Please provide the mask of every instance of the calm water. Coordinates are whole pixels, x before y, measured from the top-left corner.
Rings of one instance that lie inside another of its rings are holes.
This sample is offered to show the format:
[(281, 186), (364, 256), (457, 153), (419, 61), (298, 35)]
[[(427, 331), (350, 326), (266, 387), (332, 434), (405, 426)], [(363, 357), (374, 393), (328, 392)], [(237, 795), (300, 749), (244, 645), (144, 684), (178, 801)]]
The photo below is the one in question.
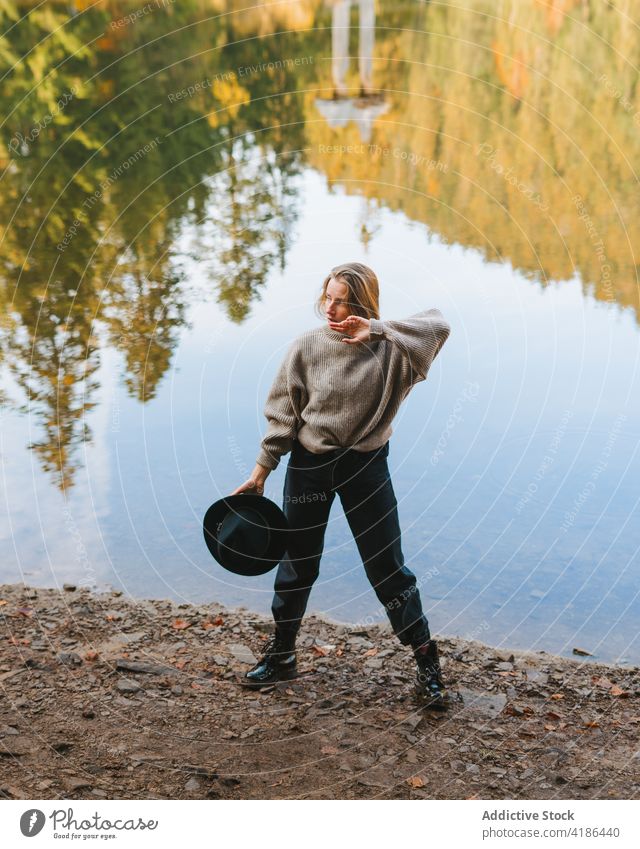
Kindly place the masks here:
[[(514, 3), (503, 21), (490, 4), (363, 3), (360, 31), (357, 10), (310, 1), (243, 11), (233, 4), (183, 2), (128, 20), (127, 4), (106, 4), (68, 19), (69, 7), (53, 4), (56, 20), (31, 13), (17, 23), (5, 16), (0, 151), (1, 444), (4, 514), (0, 532), (0, 581), (54, 586), (66, 581), (120, 588), (134, 596), (220, 601), (268, 612), (274, 575), (241, 580), (217, 567), (204, 546), (200, 522), (209, 504), (236, 488), (250, 474), (266, 424), (261, 407), (291, 337), (319, 323), (311, 308), (323, 276), (332, 265), (355, 259), (373, 266), (380, 277), (382, 318), (398, 318), (437, 305), (452, 325), (452, 335), (425, 382), (415, 387), (396, 419), (389, 460), (400, 510), (405, 558), (418, 577), (432, 630), (501, 645), (570, 654), (575, 645), (605, 660), (640, 661), (638, 500), (640, 411), (638, 296), (640, 105), (634, 61), (636, 24), (600, 3), (565, 3), (566, 16), (532, 2)], [(384, 621), (337, 500), (310, 609), (350, 623)], [(280, 503), (287, 457), (264, 492)]]

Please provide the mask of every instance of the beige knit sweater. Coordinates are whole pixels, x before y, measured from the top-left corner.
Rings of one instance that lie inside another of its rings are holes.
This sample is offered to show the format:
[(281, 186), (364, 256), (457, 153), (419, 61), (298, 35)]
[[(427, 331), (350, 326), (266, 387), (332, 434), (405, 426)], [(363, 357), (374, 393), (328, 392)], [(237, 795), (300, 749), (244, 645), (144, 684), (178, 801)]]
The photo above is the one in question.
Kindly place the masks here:
[(277, 468), (281, 457), (290, 451), (296, 438), (309, 451), (320, 454), (338, 448), (370, 451), (383, 446), (392, 434), (391, 423), (404, 399), (415, 384), (426, 379), (430, 366), (450, 334), (450, 326), (438, 309), (428, 309), (403, 320), (370, 319), (370, 341), (358, 344), (345, 344), (343, 334), (324, 325), (301, 334), (290, 346), (273, 383), (263, 409), (269, 426), (262, 441), (257, 463), (271, 470)]

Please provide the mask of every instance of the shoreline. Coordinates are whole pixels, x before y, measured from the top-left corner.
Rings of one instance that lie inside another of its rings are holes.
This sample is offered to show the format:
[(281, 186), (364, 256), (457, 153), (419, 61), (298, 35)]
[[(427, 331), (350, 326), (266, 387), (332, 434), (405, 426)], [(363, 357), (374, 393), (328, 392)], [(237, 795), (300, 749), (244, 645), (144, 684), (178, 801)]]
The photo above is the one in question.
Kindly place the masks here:
[(436, 635), (452, 706), (444, 715), (420, 708), (413, 695), (414, 660), (386, 624), (352, 627), (312, 613), (305, 617), (298, 642), (299, 678), (257, 691), (240, 687), (238, 680), (260, 654), (273, 629), (272, 620), (239, 607), (132, 599), (117, 591), (95, 593), (85, 588), (54, 589), (4, 583), (0, 588), (0, 798), (98, 799), (103, 798), (447, 798), (518, 799), (640, 798), (640, 668), (582, 658), (569, 658), (540, 651), (500, 649), (479, 642)]
[[(48, 585), (36, 585), (12, 582), (4, 583), (0, 581), (0, 593), (5, 586), (16, 589), (23, 588), (46, 591), (62, 591), (65, 586), (73, 586), (76, 591), (84, 591), (95, 597), (120, 597), (127, 600), (132, 604), (144, 604), (158, 602), (163, 602), (197, 608), (211, 606), (226, 610), (232, 614), (246, 617), (246, 621), (269, 621), (273, 626), (273, 621), (270, 612), (262, 612), (241, 604), (231, 605), (221, 601), (179, 601), (170, 597), (129, 595), (107, 583), (88, 585), (73, 581), (65, 581), (57, 587)], [(591, 652), (575, 646), (571, 653), (561, 654), (545, 649), (529, 649), (512, 645), (502, 646), (467, 637), (461, 634), (443, 634), (437, 632), (439, 641), (443, 639), (474, 644), (498, 652), (538, 655), (566, 660), (585, 660), (591, 658), (593, 663), (622, 670), (640, 669), (640, 657), (636, 663), (625, 656), (620, 660), (609, 660), (600, 658), (597, 651)], [(374, 614), (352, 621), (336, 619), (325, 613), (318, 611), (305, 613), (301, 631), (302, 635), (309, 615), (335, 629), (345, 628), (349, 630), (371, 630), (390, 635), (392, 631), (387, 619), (380, 611), (376, 622), (367, 622)]]

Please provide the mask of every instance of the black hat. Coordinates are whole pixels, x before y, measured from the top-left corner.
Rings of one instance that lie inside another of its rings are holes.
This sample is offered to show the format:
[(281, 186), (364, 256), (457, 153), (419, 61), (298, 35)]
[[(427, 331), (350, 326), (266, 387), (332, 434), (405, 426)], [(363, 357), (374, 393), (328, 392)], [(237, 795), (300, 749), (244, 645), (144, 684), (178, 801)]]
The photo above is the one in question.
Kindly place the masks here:
[(287, 544), (288, 523), (283, 512), (274, 502), (263, 496), (250, 493), (229, 496), (216, 502), (209, 507), (204, 517), (203, 526), (205, 541), (212, 556), (226, 569), (237, 574), (251, 576), (264, 574), (276, 566), (284, 556)]

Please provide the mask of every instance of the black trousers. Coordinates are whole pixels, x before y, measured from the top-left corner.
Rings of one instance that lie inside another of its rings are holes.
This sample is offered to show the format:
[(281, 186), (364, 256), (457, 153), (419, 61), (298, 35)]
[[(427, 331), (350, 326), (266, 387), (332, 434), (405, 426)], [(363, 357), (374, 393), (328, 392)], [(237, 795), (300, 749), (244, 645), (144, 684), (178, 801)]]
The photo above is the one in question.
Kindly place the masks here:
[(359, 452), (352, 449), (341, 449), (322, 454), (313, 454), (295, 440), (286, 471), (283, 506), (290, 528), (287, 552), (277, 569), (272, 607), (273, 617), (279, 629), (295, 634), (299, 629), (313, 584), (318, 576), (327, 523), (334, 498), (338, 494), (362, 559), (367, 576), (386, 612), (394, 632), (404, 645), (419, 645), (430, 637), (414, 573), (404, 565), (397, 505), (388, 467), (389, 442), (375, 451)]

